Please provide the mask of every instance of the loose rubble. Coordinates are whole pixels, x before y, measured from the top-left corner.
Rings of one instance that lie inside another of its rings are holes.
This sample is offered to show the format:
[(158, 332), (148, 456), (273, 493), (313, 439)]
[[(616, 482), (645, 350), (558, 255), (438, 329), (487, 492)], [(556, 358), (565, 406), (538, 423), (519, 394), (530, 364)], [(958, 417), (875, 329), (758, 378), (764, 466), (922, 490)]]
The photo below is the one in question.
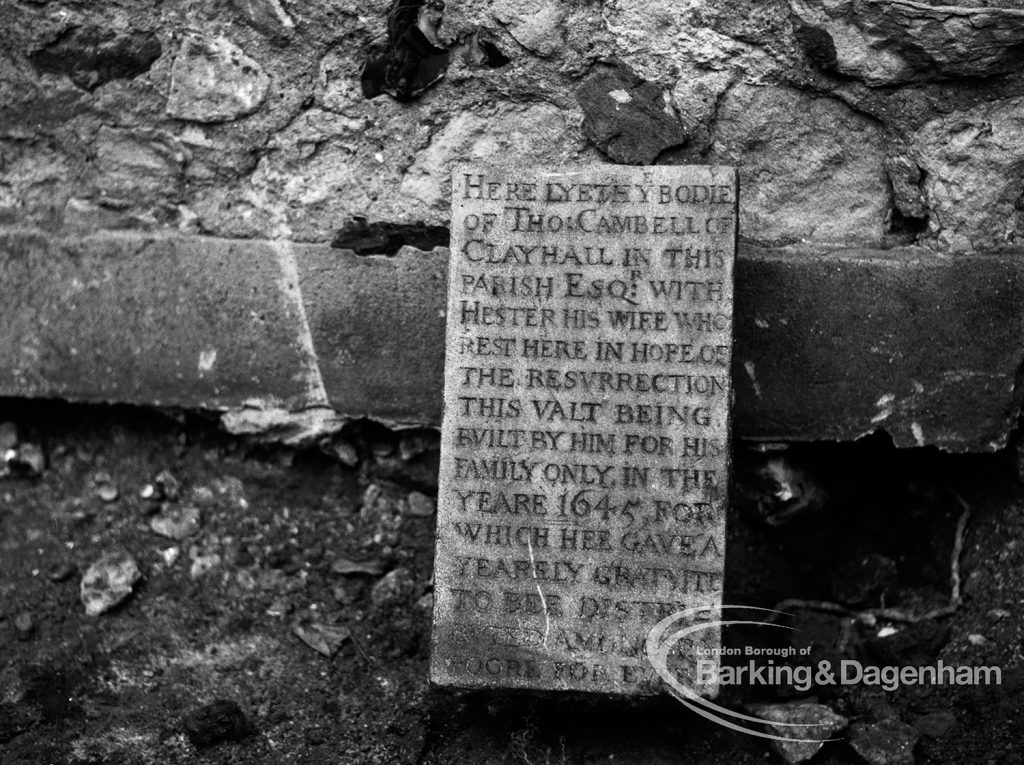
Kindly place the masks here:
[(406, 505), (408, 515), (416, 517), (432, 517), (436, 511), (436, 503), (432, 498), (418, 491), (413, 491), (408, 494), (406, 498)]
[(218, 699), (189, 713), (182, 721), (181, 726), (192, 744), (201, 748), (224, 742), (239, 741), (254, 732), (253, 727), (237, 703), (229, 700)]
[(410, 571), (403, 567), (399, 567), (391, 571), (375, 584), (371, 592), (371, 600), (374, 605), (380, 607), (399, 604), (407, 600), (412, 594), (416, 586), (415, 581)]
[(302, 642), (315, 651), (328, 658), (334, 657), (343, 644), (351, 635), (351, 631), (347, 626), (300, 620), (293, 625), (292, 631)]
[(194, 535), (199, 531), (201, 524), (201, 518), (199, 509), (191, 504), (179, 507), (170, 508), (151, 518), (149, 524), (152, 531), (161, 536), (178, 541), (183, 540)]
[[(768, 732), (774, 735), (795, 739), (791, 741), (771, 740), (771, 747), (785, 762), (793, 764), (812, 759), (824, 745), (825, 741), (832, 738), (847, 727), (848, 720), (832, 711), (829, 707), (819, 703), (803, 702), (793, 702), (786, 704), (764, 704), (751, 706), (750, 710), (753, 715), (770, 721), (766, 726)], [(792, 727), (797, 725), (806, 727)]]
[(383, 566), (377, 561), (357, 562), (344, 558), (340, 558), (332, 564), (331, 571), (336, 574), (343, 575), (351, 575), (362, 574), (372, 576), (380, 576), (383, 572)]
[(142, 575), (133, 557), (125, 551), (114, 551), (107, 553), (89, 566), (82, 578), (80, 589), (80, 597), (88, 616), (98, 616), (108, 611), (124, 601), (130, 596), (136, 583), (141, 579)]

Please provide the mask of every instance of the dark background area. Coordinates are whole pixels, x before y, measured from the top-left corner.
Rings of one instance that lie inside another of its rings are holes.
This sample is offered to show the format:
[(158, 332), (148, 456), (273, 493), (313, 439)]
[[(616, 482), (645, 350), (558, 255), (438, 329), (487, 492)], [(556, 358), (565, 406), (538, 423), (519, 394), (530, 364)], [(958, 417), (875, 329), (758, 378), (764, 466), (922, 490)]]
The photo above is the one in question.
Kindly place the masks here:
[[(203, 414), (7, 400), (0, 402), (0, 420), (17, 423), (20, 442), (40, 445), (47, 459), (42, 475), (0, 478), (0, 761), (7, 763), (343, 762), (430, 763), (765, 762), (767, 744), (703, 721), (669, 698), (638, 700), (493, 692), (462, 693), (429, 688), (427, 676), (434, 518), (410, 512), (409, 491), (434, 496), (438, 437), (430, 430), (394, 432), (370, 423), (351, 423), (338, 442), (302, 452), (250, 444), (226, 436)], [(963, 604), (953, 615), (912, 624), (856, 619), (788, 603), (801, 642), (820, 656), (852, 656), (879, 663), (996, 665), (1004, 670), (1000, 688), (819, 688), (809, 693), (852, 721), (900, 720), (923, 730), (915, 750), (918, 763), (1021, 762), (1024, 752), (1018, 727), (1021, 711), (1022, 495), (1012, 450), (989, 456), (948, 456), (931, 449), (894, 450), (883, 435), (852, 444), (806, 444), (779, 451), (739, 447), (729, 525), (725, 602), (770, 607), (791, 599), (844, 603), (851, 612), (887, 606), (915, 616), (949, 604), (952, 543), (965, 503), (971, 510), (962, 553)], [(98, 617), (87, 617), (79, 597), (80, 578), (89, 565), (112, 550), (125, 550), (136, 560), (143, 577), (125, 603)], [(153, 533), (152, 518), (170, 516), (187, 506), (199, 508), (199, 528), (180, 541)], [(753, 700), (781, 702), (802, 696), (789, 689), (723, 688), (722, 702), (737, 708)], [(139, 495), (164, 470), (178, 482), (176, 499), (154, 502)], [(814, 762), (860, 762), (847, 743), (828, 743)], [(303, 641), (319, 628), (340, 639), (330, 659)], [(764, 636), (726, 631), (725, 645), (765, 644)], [(896, 630), (890, 638), (877, 637), (886, 624)]]

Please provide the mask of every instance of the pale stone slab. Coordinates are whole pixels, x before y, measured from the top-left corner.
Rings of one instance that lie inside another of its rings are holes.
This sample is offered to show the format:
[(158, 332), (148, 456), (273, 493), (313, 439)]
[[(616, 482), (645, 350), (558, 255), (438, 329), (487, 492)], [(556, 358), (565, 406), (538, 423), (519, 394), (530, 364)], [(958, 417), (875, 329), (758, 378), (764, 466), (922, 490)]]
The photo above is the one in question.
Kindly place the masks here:
[[(733, 276), (736, 242), (736, 172), (730, 167), (597, 167), (572, 173), (464, 167), (454, 169), (441, 465), (438, 510), (431, 678), (437, 684), (460, 687), (484, 686), (636, 694), (657, 692), (662, 685), (646, 656), (645, 645), (651, 627), (680, 610), (721, 605), (730, 445)], [(693, 674), (695, 658), (713, 661), (720, 633), (712, 628), (680, 641), (674, 675), (706, 694), (716, 691)]]

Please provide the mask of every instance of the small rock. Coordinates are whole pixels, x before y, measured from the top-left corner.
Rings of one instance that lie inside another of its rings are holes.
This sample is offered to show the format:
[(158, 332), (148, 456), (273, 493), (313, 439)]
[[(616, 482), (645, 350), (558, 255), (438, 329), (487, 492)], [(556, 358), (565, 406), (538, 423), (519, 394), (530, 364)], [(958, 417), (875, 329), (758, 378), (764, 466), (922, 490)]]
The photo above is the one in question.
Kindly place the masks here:
[(359, 455), (357, 449), (351, 443), (341, 440), (334, 440), (327, 448), (329, 453), (334, 455), (341, 463), (348, 467), (356, 467), (359, 463)]
[(355, 601), (354, 595), (343, 585), (338, 584), (332, 589), (332, 595), (335, 601), (343, 605), (348, 605)]
[(221, 556), (216, 553), (203, 554), (193, 548), (189, 552), (192, 562), (189, 569), (189, 574), (191, 578), (195, 579), (200, 577), (221, 564), (222, 560)]
[(625, 66), (602, 66), (595, 69), (576, 90), (575, 95), (585, 115), (582, 127), (587, 138), (606, 156), (614, 162), (628, 164), (651, 164), (665, 149), (685, 143), (688, 136), (683, 126), (668, 104), (665, 92), (656, 83), (645, 81)]
[(406, 462), (410, 461), (424, 454), (434, 448), (433, 441), (428, 437), (421, 435), (404, 436), (399, 442), (399, 454), (401, 459)]
[(161, 559), (162, 557), (165, 566), (172, 566), (177, 561), (180, 556), (181, 550), (177, 547), (170, 547), (160, 551)]
[(934, 620), (922, 620), (922, 621), (901, 625), (896, 630), (881, 630), (876, 636), (867, 638), (865, 642), (870, 651), (882, 665), (897, 665), (923, 666), (931, 663), (948, 641), (950, 636), (949, 626)]
[(360, 516), (366, 523), (376, 543), (384, 545), (396, 545), (399, 540), (399, 530), (403, 521), (405, 499), (392, 487), (386, 488), (376, 483), (369, 485), (363, 495), (360, 512)]
[(373, 456), (378, 459), (387, 457), (391, 455), (395, 452), (395, 445), (389, 441), (376, 441), (371, 445), (370, 450)]
[(196, 486), (191, 489), (190, 496), (193, 503), (200, 507), (211, 507), (216, 505), (216, 496), (211, 488), (204, 486)]
[(0, 478), (5, 478), (12, 475), (12, 471), (11, 466), (17, 456), (17, 451), (14, 447), (3, 451), (0, 455)]
[(418, 491), (413, 491), (408, 494), (406, 498), (408, 515), (419, 517), (429, 517), (433, 516), (436, 510), (436, 505), (434, 500), (428, 496)]
[(274, 599), (266, 611), (267, 615), (275, 617), (281, 617), (285, 616), (292, 611), (292, 604), (288, 599), (281, 597)]
[(913, 726), (922, 736), (938, 739), (950, 733), (955, 727), (957, 722), (955, 714), (948, 709), (919, 716), (914, 719)]
[(160, 499), (165, 499), (169, 501), (176, 501), (180, 495), (181, 485), (177, 478), (168, 470), (163, 470), (157, 474), (153, 483)]
[(1024, 97), (1017, 96), (978, 103), (970, 108), (940, 115), (921, 126), (911, 138), (911, 160), (920, 168), (922, 179), (919, 187), (928, 210), (929, 238), (935, 237), (937, 247), (955, 252), (984, 251), (1020, 242), (1024, 236), (1021, 217), (1020, 189), (1014, 186), (1010, 174), (1020, 161), (1020, 145), (1024, 135), (1024, 126), (1020, 118)]
[(415, 581), (410, 571), (402, 566), (390, 572), (374, 585), (371, 591), (371, 602), (376, 606), (394, 605), (406, 601), (412, 594), (416, 587)]
[(895, 719), (888, 719), (875, 723), (856, 723), (850, 726), (848, 740), (851, 747), (868, 765), (913, 765), (914, 761), (913, 750), (919, 737), (918, 730)]
[(150, 529), (157, 534), (178, 541), (185, 539), (197, 533), (200, 527), (200, 512), (198, 508), (192, 505), (186, 505), (178, 508), (166, 510), (150, 520)]
[(108, 611), (122, 602), (131, 594), (134, 586), (141, 578), (141, 573), (134, 559), (125, 551), (114, 551), (105, 554), (87, 569), (81, 581), (80, 596), (88, 616), (97, 616)]
[(46, 466), (46, 459), (42, 449), (39, 445), (32, 443), (23, 443), (15, 448), (9, 449), (4, 453), (4, 461), (11, 472), (24, 477), (36, 477), (42, 474)]
[(327, 658), (333, 657), (344, 643), (351, 635), (351, 630), (343, 625), (333, 625), (324, 623), (305, 621), (298, 621), (293, 626), (292, 631), (299, 639), (309, 647)]
[(785, 454), (769, 456), (754, 467), (750, 473), (738, 477), (737, 493), (739, 501), (761, 522), (771, 526), (784, 526), (804, 517), (821, 512), (828, 502), (828, 494), (815, 478), (797, 465)]
[(116, 501), (120, 495), (117, 487), (111, 484), (103, 484), (97, 491), (97, 495), (101, 501), (108, 503), (112, 503)]
[(182, 721), (182, 728), (193, 745), (200, 747), (204, 747), (219, 743), (240, 740), (253, 733), (253, 728), (239, 706), (233, 701), (220, 699), (198, 708), (189, 713)]
[(383, 566), (377, 561), (358, 562), (343, 558), (335, 560), (330, 570), (335, 574), (346, 575), (362, 574), (373, 576), (380, 576), (383, 572)]
[(35, 631), (35, 624), (33, 619), (31, 613), (26, 611), (18, 614), (14, 620), (14, 626), (19, 640), (26, 640), (30, 639)]
[(434, 594), (431, 592), (425, 594), (419, 598), (416, 604), (417, 608), (428, 612), (433, 610), (434, 602)]
[(973, 634), (969, 634), (967, 638), (970, 645), (976, 647), (980, 647), (985, 645), (988, 641), (984, 636), (980, 634), (975, 633)]
[[(824, 98), (787, 86), (737, 84), (724, 93), (715, 111), (710, 159), (740, 167), (740, 187), (744, 189), (744, 201), (740, 208), (738, 226), (751, 241), (777, 244), (800, 241), (877, 243), (883, 241), (885, 215), (891, 208), (892, 191), (884, 168), (885, 140), (882, 124), (848, 106), (838, 99)], [(799, 113), (799, 122), (787, 117)]]
[(995, 608), (997, 609), (992, 609), (987, 612), (987, 616), (992, 619), (997, 619), (999, 620), (1007, 618), (1011, 616), (1011, 612), (1008, 610), (1000, 608)]
[(76, 565), (72, 562), (68, 561), (63, 561), (53, 564), (48, 570), (47, 575), (50, 580), (54, 582), (64, 582), (76, 573), (77, 569)]
[(246, 55), (239, 47), (224, 37), (204, 37), (189, 35), (185, 39), (171, 67), (171, 82), (165, 113), (174, 118), (207, 123), (231, 121), (255, 112), (266, 98), (271, 80), (255, 60)]
[[(825, 705), (807, 702), (795, 702), (784, 704), (765, 704), (751, 706), (751, 713), (768, 721), (766, 725), (769, 733), (779, 736), (792, 737), (792, 741), (771, 740), (771, 747), (788, 763), (799, 763), (810, 759), (822, 748), (824, 740), (832, 738), (846, 727), (849, 721), (844, 717), (838, 715)], [(811, 726), (797, 728), (789, 727), (794, 724)]]

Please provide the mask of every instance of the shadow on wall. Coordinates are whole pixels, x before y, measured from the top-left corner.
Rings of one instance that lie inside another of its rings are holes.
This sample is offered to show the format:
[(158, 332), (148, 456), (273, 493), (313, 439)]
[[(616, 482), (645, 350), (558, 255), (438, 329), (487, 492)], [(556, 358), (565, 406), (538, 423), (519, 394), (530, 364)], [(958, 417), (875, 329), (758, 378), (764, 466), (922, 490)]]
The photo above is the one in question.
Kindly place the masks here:
[(428, 252), (436, 247), (448, 247), (451, 232), (447, 227), (441, 226), (427, 225), (421, 221), (411, 224), (384, 222), (369, 223), (365, 217), (354, 217), (350, 223), (338, 231), (331, 243), (332, 248), (352, 250), (358, 255), (396, 255), (403, 246), (411, 246)]
[(449, 54), (442, 44), (437, 34), (444, 5), (441, 0), (396, 0), (388, 15), (388, 36), (384, 51), (371, 57), (364, 66), (361, 76), (362, 91), (366, 98), (373, 98), (387, 93), (401, 102), (412, 100), (443, 79), (449, 60)]

